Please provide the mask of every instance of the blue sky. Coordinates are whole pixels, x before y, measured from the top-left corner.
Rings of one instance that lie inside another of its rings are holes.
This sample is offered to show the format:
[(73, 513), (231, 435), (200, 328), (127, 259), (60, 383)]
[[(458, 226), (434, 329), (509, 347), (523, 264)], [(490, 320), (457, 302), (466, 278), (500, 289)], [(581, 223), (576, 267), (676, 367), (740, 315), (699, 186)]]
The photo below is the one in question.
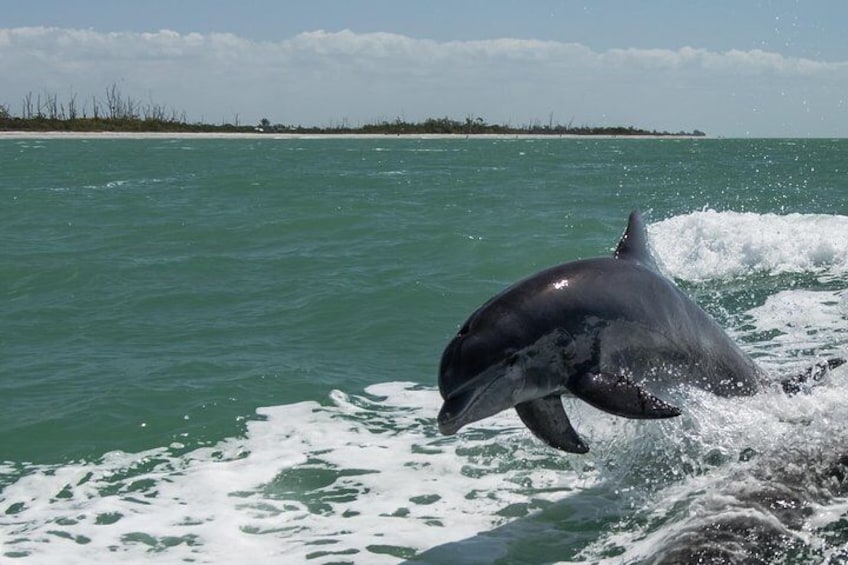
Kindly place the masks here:
[(0, 38), (0, 102), (15, 112), (24, 93), (49, 91), (89, 98), (116, 82), (127, 95), (154, 100), (186, 112), (191, 119), (256, 121), (265, 116), (273, 122), (327, 125), (342, 122), (357, 124), (381, 119), (479, 115), (492, 122), (524, 123), (547, 119), (593, 125), (629, 125), (661, 129), (702, 129), (715, 136), (846, 136), (848, 127), (848, 43), (844, 38), (848, 1), (630, 1), (556, 2), (360, 0), (252, 1), (148, 0), (144, 2), (3, 1)]

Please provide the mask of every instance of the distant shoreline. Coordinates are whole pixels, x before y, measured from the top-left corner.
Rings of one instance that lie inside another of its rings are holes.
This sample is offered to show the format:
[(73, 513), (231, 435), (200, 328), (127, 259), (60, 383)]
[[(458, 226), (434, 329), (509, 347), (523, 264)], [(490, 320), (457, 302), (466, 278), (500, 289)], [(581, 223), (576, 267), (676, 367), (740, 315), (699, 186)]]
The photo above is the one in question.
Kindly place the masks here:
[(486, 139), (499, 140), (524, 139), (704, 139), (704, 136), (689, 135), (649, 134), (629, 134), (623, 135), (601, 134), (541, 134), (507, 133), (436, 134), (342, 133), (293, 133), (205, 132), (118, 132), (114, 131), (92, 132), (64, 131), (0, 131), (0, 140), (52, 139), (78, 139), (82, 140), (99, 139), (253, 139), (276, 140), (317, 139), (410, 139), (432, 140), (447, 139)]
[(92, 96), (91, 101), (79, 102), (76, 92), (65, 102), (60, 101), (58, 94), (47, 91), (40, 93), (27, 92), (22, 102), (20, 116), (13, 115), (8, 105), (0, 104), (0, 138), (147, 138), (178, 138), (249, 139), (269, 136), (278, 139), (329, 139), (333, 138), (356, 139), (386, 138), (451, 139), (470, 137), (501, 139), (547, 137), (606, 137), (615, 138), (702, 137), (707, 134), (699, 130), (674, 132), (651, 130), (629, 126), (592, 126), (555, 123), (552, 113), (546, 125), (538, 121), (522, 126), (489, 123), (482, 117), (469, 114), (461, 121), (447, 116), (439, 118), (430, 117), (415, 123), (400, 117), (352, 126), (345, 120), (338, 124), (321, 127), (273, 123), (264, 117), (254, 126), (240, 124), (236, 113), (235, 123), (214, 124), (199, 122), (189, 123), (185, 112), (174, 111), (152, 101), (146, 102), (123, 94), (116, 82), (106, 89), (105, 101)]

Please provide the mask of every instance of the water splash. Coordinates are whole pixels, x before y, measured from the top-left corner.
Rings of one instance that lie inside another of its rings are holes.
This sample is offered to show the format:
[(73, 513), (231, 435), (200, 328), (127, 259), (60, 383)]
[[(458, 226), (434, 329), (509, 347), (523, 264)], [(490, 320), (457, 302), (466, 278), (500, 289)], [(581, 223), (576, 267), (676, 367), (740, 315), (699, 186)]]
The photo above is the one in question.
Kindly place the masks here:
[(809, 214), (774, 215), (707, 210), (673, 217), (650, 225), (648, 229), (651, 240), (666, 269), (677, 278), (694, 281), (743, 276), (756, 272), (765, 272), (773, 275), (783, 273), (813, 273), (848, 274), (848, 216)]

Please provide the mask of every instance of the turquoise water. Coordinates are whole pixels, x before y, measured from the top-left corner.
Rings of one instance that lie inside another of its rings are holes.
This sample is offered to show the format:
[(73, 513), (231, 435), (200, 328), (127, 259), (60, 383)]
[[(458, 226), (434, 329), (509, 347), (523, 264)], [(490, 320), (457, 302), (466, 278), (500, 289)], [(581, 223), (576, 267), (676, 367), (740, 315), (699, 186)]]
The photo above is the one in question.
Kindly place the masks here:
[[(848, 355), (848, 140), (380, 139), (294, 139), (0, 140), (0, 352), (0, 545), (4, 557), (45, 561), (120, 553), (129, 560), (227, 562), (234, 548), (257, 558), (286, 554), (295, 562), (394, 562), (415, 557), (432, 562), (474, 560), (639, 562), (672, 546), (665, 533), (682, 531), (712, 507), (697, 493), (722, 493), (738, 474), (768, 475), (769, 461), (786, 456), (776, 445), (848, 455), (848, 432), (831, 433), (848, 392), (844, 370), (811, 401), (747, 400), (758, 432), (745, 433), (736, 406), (695, 395), (684, 443), (667, 426), (611, 423), (587, 412), (588, 427), (611, 444), (592, 457), (562, 456), (536, 443), (511, 414), (451, 439), (435, 432), (437, 363), (443, 347), (465, 317), (484, 300), (517, 279), (557, 262), (607, 253), (615, 245), (631, 209), (642, 209), (663, 267), (770, 371), (791, 372), (826, 355)], [(803, 503), (827, 509), (786, 525), (794, 560), (817, 562), (847, 547), (844, 481)], [(615, 469), (614, 460), (629, 461), (638, 476), (662, 476), (650, 488)], [(786, 421), (806, 421), (827, 410), (819, 425), (786, 429)], [(737, 461), (746, 449), (763, 455), (744, 465), (763, 465), (756, 473)], [(667, 455), (661, 469), (634, 445)], [(633, 496), (659, 501), (635, 513)], [(531, 543), (522, 542), (524, 527), (534, 532)], [(803, 446), (774, 438), (804, 438)]]

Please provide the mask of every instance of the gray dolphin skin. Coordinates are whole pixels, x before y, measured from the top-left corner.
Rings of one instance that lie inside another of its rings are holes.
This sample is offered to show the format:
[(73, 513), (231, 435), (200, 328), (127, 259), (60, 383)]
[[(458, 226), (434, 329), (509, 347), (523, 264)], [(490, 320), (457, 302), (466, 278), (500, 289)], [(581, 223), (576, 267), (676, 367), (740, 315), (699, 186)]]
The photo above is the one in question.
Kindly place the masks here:
[[(638, 212), (632, 212), (626, 229), (612, 257), (577, 260), (544, 270), (517, 283), (490, 299), (471, 315), (444, 350), (439, 370), (439, 389), (444, 402), (437, 419), (441, 433), (451, 436), (466, 425), (514, 407), (524, 424), (541, 440), (553, 447), (572, 453), (586, 453), (589, 448), (570, 423), (559, 397), (570, 394), (607, 413), (629, 418), (654, 419), (678, 416), (681, 410), (658, 397), (676, 384), (689, 384), (725, 397), (755, 394), (766, 385), (763, 372), (727, 335), (720, 326), (659, 271), (649, 249), (644, 224)], [(809, 372), (792, 383), (820, 378), (818, 373)], [(821, 370), (838, 365), (842, 360), (835, 360)]]

